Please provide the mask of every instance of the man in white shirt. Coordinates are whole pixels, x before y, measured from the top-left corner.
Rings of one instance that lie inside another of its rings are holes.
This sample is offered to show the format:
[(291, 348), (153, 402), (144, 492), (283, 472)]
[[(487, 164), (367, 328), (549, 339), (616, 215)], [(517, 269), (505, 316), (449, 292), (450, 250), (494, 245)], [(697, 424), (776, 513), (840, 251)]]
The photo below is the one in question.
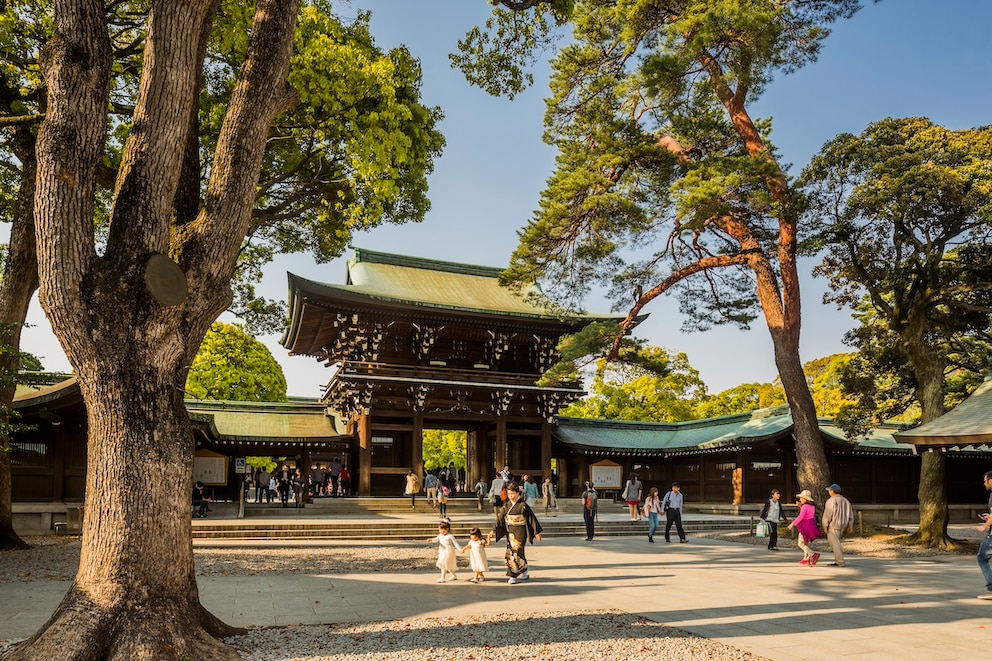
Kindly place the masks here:
[(686, 535), (684, 531), (681, 516), (684, 503), (684, 498), (680, 490), (680, 484), (677, 482), (673, 482), (671, 491), (666, 494), (662, 502), (662, 510), (666, 517), (665, 538), (665, 542), (670, 542), (670, 531), (674, 524), (680, 539), (680, 543), (687, 543)]

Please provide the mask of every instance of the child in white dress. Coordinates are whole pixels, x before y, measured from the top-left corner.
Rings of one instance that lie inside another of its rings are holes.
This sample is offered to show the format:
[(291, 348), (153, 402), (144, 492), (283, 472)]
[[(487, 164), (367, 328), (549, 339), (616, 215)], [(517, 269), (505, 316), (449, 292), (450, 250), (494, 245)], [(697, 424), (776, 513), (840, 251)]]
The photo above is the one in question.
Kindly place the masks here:
[(428, 539), (429, 543), (437, 542), (439, 544), (438, 559), (436, 565), (440, 570), (441, 575), (437, 582), (443, 584), (450, 573), (451, 580), (457, 580), (456, 569), (457, 571), (457, 561), (456, 550), (460, 552), (462, 549), (455, 537), (450, 532), (450, 524), (446, 521), (441, 521), (438, 526), (439, 534), (435, 537)]
[(473, 583), (478, 583), (484, 581), (484, 573), (488, 568), (488, 563), (485, 548), (483, 548), (489, 544), (477, 526), (470, 530), (470, 541), (461, 551), (461, 553), (470, 552), (470, 567), (474, 573), (474, 577), (468, 580)]

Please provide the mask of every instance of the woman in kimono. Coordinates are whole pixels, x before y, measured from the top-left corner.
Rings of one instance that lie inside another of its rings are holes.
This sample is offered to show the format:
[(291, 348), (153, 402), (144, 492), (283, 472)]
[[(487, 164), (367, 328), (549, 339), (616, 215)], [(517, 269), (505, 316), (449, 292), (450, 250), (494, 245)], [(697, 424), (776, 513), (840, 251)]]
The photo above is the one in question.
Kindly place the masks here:
[(498, 512), (495, 527), (487, 534), (487, 539), (494, 540), (506, 539), (506, 556), (508, 583), (513, 584), (530, 578), (525, 550), (527, 542), (541, 541), (542, 528), (533, 511), (522, 497), (519, 486), (514, 482), (509, 482), (506, 486), (508, 501)]

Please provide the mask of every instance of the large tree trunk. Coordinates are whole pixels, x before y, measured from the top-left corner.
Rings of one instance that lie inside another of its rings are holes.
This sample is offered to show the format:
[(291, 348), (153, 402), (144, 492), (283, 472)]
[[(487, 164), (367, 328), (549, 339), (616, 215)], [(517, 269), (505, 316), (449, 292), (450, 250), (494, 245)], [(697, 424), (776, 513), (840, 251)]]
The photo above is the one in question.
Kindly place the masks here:
[[(921, 468), (918, 495), (920, 517), (918, 530), (911, 538), (912, 542), (928, 548), (954, 549), (960, 545), (948, 535), (949, 510), (946, 492), (946, 456), (942, 448), (934, 448), (921, 452)], [(944, 362), (925, 346), (923, 334), (924, 323), (910, 325), (903, 334), (906, 349), (917, 380), (917, 399), (921, 407), (921, 424), (932, 421), (944, 414)]]
[(797, 462), (797, 480), (800, 487), (812, 491), (817, 505), (822, 504), (826, 486), (831, 482), (829, 470), (818, 425), (815, 407), (801, 363), (797, 344), (785, 333), (777, 333), (773, 330), (772, 334), (777, 368), (787, 399), (793, 421)]
[(11, 658), (136, 659), (239, 659), (239, 655), (215, 638), (237, 632), (219, 622), (200, 605), (194, 570), (190, 521), (191, 511), (193, 436), (181, 393), (173, 381), (162, 382), (162, 374), (176, 370), (174, 365), (154, 364), (148, 359), (156, 339), (150, 336), (127, 351), (105, 356), (80, 382), (89, 417), (86, 499), (80, 565), (75, 581), (48, 623)]
[[(0, 287), (0, 344), (5, 345), (0, 362), (0, 370), (13, 375), (19, 369), (20, 338), (32, 296), (38, 287), (38, 277), (33, 204), (36, 178), (36, 162), (34, 146), (34, 127), (20, 126), (13, 129), (12, 149), (21, 162), (21, 179), (13, 217), (8, 249), (8, 257)], [(27, 544), (13, 530), (11, 466), (8, 435), (0, 430), (0, 549), (26, 548)], [(16, 382), (12, 379), (0, 391), (0, 412), (10, 410), (16, 389)], [(6, 417), (0, 413), (4, 429), (8, 429)]]
[[(763, 253), (757, 253), (750, 259), (750, 265), (756, 276), (756, 290), (773, 343), (776, 366), (791, 412), (796, 447), (797, 467), (797, 480), (801, 488), (812, 492), (817, 503), (821, 502), (826, 487), (831, 481), (817, 419), (815, 406), (802, 366), (799, 350), (801, 322), (801, 304), (795, 246), (795, 225), (784, 219), (779, 221), (780, 231), (778, 251), (779, 273)], [(749, 248), (748, 244), (742, 242), (742, 247)]]
[[(77, 375), (89, 418), (87, 482), (81, 558), (75, 582), (48, 623), (33, 638), (10, 653), (10, 659), (238, 659), (217, 637), (234, 632), (201, 608), (195, 581), (191, 537), (192, 435), (182, 396), (187, 370), (208, 327), (231, 301), (230, 280), (247, 230), (267, 136), (274, 117), (295, 99), (286, 84), (299, 0), (258, 0), (250, 33), (248, 58), (235, 85), (212, 160), (205, 199), (195, 220), (174, 216), (183, 153), (198, 97), (204, 37), (216, 0), (161, 0), (150, 14), (139, 93), (118, 176), (108, 236), (103, 254), (97, 254), (93, 226), (96, 174), (105, 142), (111, 51), (101, 0), (56, 0), (54, 34), (41, 59), (51, 102), (38, 138), (38, 178), (35, 214), (41, 303)], [(187, 294), (184, 301), (152, 296), (145, 269), (155, 255), (170, 255), (184, 273), (164, 280)]]

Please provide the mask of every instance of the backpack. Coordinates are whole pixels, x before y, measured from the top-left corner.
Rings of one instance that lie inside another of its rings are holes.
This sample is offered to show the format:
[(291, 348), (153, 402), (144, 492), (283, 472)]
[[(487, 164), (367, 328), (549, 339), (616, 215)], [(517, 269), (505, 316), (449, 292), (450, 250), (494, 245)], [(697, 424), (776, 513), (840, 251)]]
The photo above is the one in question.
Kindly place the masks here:
[(450, 490), (447, 486), (443, 485), (442, 484), (441, 490), (442, 494), (446, 497), (450, 495)]

